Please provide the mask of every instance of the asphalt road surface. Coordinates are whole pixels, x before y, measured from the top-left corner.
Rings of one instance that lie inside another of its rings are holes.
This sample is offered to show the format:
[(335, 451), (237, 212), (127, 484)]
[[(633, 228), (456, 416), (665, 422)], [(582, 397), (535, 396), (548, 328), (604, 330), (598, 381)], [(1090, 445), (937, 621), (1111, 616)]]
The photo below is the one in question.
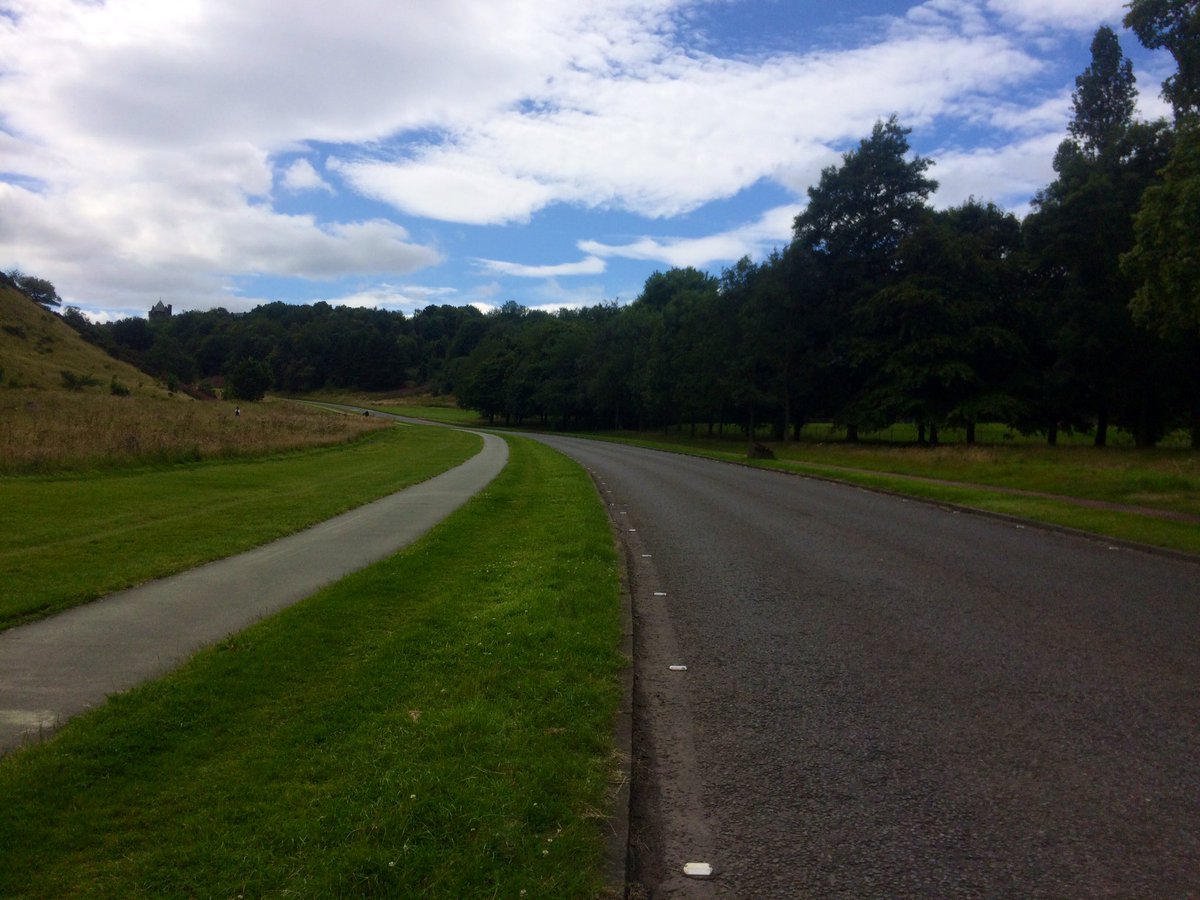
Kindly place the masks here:
[[(1200, 564), (799, 477), (603, 443), (547, 437), (593, 472), (631, 552), (636, 658), (632, 897), (1180, 897), (1200, 894)], [(682, 874), (687, 862), (708, 862), (715, 874), (703, 881)]]

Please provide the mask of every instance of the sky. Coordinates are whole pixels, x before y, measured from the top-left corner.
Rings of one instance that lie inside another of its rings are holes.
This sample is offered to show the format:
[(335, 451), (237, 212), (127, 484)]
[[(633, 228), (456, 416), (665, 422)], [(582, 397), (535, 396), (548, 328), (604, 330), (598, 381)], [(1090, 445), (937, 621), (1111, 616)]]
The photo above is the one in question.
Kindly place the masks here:
[(1171, 58), (1144, 50), (1122, 26), (1123, 0), (537, 0), (0, 0), (0, 266), (51, 280), (64, 301), (98, 322), (143, 315), (159, 299), (177, 312), (221, 307), (237, 313), (277, 300), (413, 311), (435, 304), (556, 308), (635, 300), (650, 273), (690, 265), (716, 275), (745, 255), (757, 260), (786, 245), (812, 185), (881, 120), (895, 114), (940, 185), (931, 202), (941, 209), (975, 196), (1023, 216), (1035, 192), (1053, 180), (1052, 158), (1069, 122), (1074, 79), (1090, 62), (1090, 41), (1099, 25), (1113, 26), (1135, 67), (1144, 119), (1169, 114), (1158, 93)]

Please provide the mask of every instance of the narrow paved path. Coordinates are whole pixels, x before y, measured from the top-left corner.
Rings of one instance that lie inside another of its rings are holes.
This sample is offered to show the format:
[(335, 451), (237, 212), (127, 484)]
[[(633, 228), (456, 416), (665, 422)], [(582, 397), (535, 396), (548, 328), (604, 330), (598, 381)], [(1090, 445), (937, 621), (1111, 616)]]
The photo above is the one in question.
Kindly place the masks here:
[[(611, 444), (546, 437), (593, 472), (631, 551), (636, 653), (633, 891), (641, 897), (1175, 897), (1200, 895), (1200, 563), (1173, 559), (805, 478)], [(703, 882), (682, 874), (687, 862), (708, 862), (716, 874)]]
[(0, 633), (0, 753), (50, 730), (115, 693), (170, 671), (199, 649), (312, 594), (324, 586), (385, 557), (419, 538), (489, 483), (507, 462), (507, 444), (499, 437), (484, 434), (484, 449), (465, 463), (431, 479), (255, 550), (113, 595), (44, 620)]

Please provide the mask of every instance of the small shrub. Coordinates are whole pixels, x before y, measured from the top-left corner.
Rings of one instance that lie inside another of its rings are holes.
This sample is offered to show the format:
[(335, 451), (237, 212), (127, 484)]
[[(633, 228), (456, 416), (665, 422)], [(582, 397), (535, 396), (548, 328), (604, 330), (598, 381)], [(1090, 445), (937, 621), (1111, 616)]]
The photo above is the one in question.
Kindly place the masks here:
[(17, 338), (22, 340), (26, 338), (26, 332), (23, 326), (12, 324), (7, 324), (2, 327), (5, 332)]
[(86, 387), (98, 386), (101, 382), (91, 375), (82, 375), (66, 370), (62, 370), (61, 375), (63, 384), (68, 390), (77, 391), (81, 390)]
[(110, 382), (110, 391), (112, 395), (121, 397), (130, 396), (131, 390), (120, 382), (114, 374)]

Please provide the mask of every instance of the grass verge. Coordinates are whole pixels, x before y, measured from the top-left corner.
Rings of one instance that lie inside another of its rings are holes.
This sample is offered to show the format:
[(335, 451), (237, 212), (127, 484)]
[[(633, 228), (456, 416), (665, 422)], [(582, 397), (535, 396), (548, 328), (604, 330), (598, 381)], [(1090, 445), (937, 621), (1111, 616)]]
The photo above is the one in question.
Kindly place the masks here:
[(208, 462), (158, 469), (125, 470), (76, 475), (0, 477), (0, 573), (5, 588), (0, 594), (0, 628), (52, 613), (116, 590), (249, 549), (438, 474), (470, 457), (481, 447), (480, 437), (443, 428), (398, 426), (374, 432), (351, 444), (246, 460)]
[(12, 475), (104, 472), (124, 468), (261, 456), (298, 449), (334, 446), (387, 426), (377, 419), (341, 415), (284, 401), (270, 400), (242, 405), (221, 401), (204, 402), (64, 392), (0, 390), (0, 476)]
[(618, 583), (611, 531), (594, 489), (578, 465), (531, 441), (512, 439), (509, 466), (488, 489), (413, 546), (193, 658), (178, 673), (117, 697), (64, 728), (53, 740), (0, 760), (0, 897), (266, 896), (585, 897), (598, 895), (611, 759), (611, 726), (618, 699)]
[(409, 416), (447, 424), (468, 427), (489, 427), (489, 423), (474, 410), (460, 408), (453, 396), (433, 394), (422, 390), (409, 390), (396, 393), (370, 393), (326, 390), (305, 395), (303, 399), (318, 403), (325, 402), (366, 407), (398, 415)]

